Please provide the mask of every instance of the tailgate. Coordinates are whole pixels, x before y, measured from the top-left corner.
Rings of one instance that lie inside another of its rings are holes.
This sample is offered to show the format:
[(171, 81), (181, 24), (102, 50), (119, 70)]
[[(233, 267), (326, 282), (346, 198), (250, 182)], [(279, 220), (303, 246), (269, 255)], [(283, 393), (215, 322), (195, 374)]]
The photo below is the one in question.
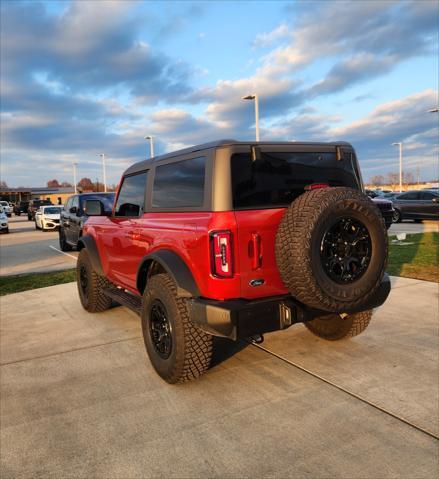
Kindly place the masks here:
[(237, 230), (237, 236), (235, 246), (238, 253), (238, 268), (241, 280), (241, 297), (247, 299), (273, 296), (288, 293), (280, 278), (276, 264), (275, 255), (275, 238), (279, 223), (284, 214), (285, 208), (235, 211)]

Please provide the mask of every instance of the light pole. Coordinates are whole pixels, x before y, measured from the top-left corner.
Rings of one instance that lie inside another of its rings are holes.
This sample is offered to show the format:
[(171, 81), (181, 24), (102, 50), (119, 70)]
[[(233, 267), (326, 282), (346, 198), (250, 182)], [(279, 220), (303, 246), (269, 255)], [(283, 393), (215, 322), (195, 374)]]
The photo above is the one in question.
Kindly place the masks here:
[(254, 93), (256, 94), (250, 94), (241, 98), (244, 100), (254, 100), (255, 104), (255, 119), (256, 137), (256, 141), (260, 141), (259, 124), (259, 98), (258, 94)]
[(149, 140), (150, 146), (150, 158), (153, 158), (154, 156), (154, 151), (153, 136), (151, 135), (147, 135), (149, 136), (145, 136), (144, 139)]
[(76, 195), (77, 191), (77, 182), (76, 171), (77, 163), (73, 163), (73, 170), (74, 186), (74, 192)]
[(105, 155), (104, 153), (100, 154), (100, 155), (102, 159), (103, 172), (103, 176), (104, 192), (107, 192), (106, 172)]
[(401, 193), (402, 191), (402, 142), (396, 142), (391, 144), (393, 145), (391, 146), (399, 146), (399, 189)]

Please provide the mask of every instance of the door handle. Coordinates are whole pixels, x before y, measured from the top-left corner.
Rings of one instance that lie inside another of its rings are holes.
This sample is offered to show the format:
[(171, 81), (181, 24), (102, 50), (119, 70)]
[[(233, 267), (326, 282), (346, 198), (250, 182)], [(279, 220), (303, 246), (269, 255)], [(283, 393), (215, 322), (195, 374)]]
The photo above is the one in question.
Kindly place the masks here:
[(257, 269), (261, 267), (262, 263), (262, 249), (261, 238), (259, 234), (257, 233), (252, 233), (251, 237), (250, 248), (252, 260), (252, 269), (256, 270)]

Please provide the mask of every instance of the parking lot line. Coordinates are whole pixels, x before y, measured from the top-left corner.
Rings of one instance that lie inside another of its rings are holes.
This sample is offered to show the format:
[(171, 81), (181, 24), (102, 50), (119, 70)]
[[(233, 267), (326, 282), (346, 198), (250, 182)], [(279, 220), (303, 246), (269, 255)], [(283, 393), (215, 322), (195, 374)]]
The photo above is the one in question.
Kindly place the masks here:
[(77, 260), (77, 257), (69, 254), (60, 250), (55, 247), (51, 245), (49, 245), (49, 249), (50, 248), (58, 252), (67, 256), (76, 260)]
[(248, 341), (248, 343), (257, 348), (298, 369), (318, 379), (355, 398), (392, 417), (414, 428), (435, 439), (439, 440), (439, 436), (432, 432), (411, 422), (403, 417), (399, 416), (353, 392), (348, 390), (341, 386), (311, 371), (304, 367), (285, 358), (253, 341)]

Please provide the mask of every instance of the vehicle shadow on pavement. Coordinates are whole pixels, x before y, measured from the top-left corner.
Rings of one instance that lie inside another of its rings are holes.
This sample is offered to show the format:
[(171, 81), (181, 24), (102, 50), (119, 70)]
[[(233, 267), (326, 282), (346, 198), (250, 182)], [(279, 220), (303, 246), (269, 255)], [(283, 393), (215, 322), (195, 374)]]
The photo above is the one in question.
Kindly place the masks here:
[(244, 349), (249, 346), (249, 343), (243, 340), (236, 341), (236, 342), (225, 338), (213, 337), (213, 352), (211, 361), (210, 366), (210, 370), (233, 356)]

